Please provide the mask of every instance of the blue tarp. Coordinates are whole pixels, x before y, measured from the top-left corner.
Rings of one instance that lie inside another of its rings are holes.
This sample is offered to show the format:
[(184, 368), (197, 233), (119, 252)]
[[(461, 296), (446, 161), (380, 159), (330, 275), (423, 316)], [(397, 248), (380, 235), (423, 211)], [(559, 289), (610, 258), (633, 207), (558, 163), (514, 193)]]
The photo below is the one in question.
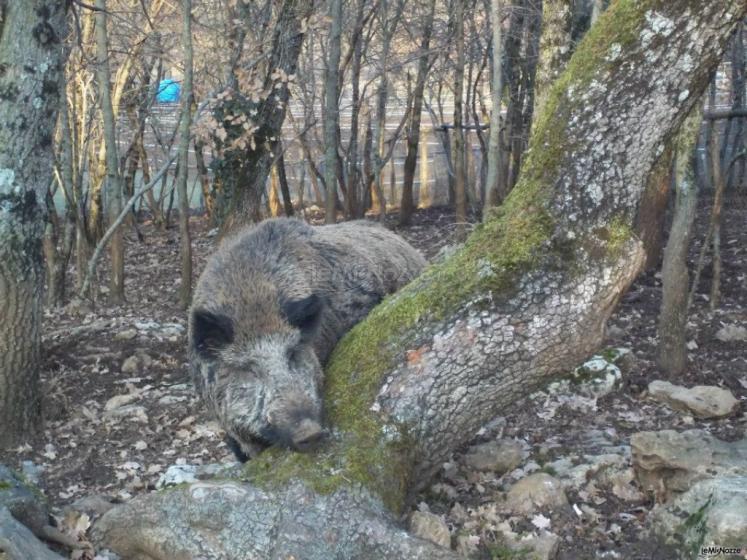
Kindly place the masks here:
[(175, 103), (180, 101), (180, 84), (176, 81), (170, 78), (161, 80), (159, 84), (157, 95), (157, 99), (158, 103)]

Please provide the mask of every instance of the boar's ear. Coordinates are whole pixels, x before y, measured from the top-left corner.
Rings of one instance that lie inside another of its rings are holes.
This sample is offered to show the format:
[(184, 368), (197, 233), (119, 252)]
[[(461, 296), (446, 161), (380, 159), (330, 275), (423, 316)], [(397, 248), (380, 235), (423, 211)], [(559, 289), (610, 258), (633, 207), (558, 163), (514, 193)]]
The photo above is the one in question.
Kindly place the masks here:
[(225, 315), (217, 314), (201, 309), (196, 309), (193, 313), (193, 343), (197, 353), (206, 358), (214, 357), (216, 351), (231, 343), (234, 338), (234, 332), (233, 323), (231, 319)]
[(313, 294), (305, 298), (297, 300), (291, 300), (283, 301), (281, 306), (284, 315), (289, 323), (300, 330), (305, 335), (312, 334), (318, 327), (323, 307), (323, 300), (315, 294)]

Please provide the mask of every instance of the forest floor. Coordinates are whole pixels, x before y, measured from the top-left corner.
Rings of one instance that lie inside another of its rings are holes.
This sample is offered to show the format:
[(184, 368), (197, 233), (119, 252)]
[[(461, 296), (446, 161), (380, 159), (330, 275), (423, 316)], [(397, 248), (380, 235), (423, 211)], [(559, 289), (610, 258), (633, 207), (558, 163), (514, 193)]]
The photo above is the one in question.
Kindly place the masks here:
[[(179, 273), (178, 229), (158, 231), (148, 222), (143, 227), (144, 243), (127, 232), (127, 304), (111, 307), (100, 305), (88, 312), (67, 308), (46, 311), (44, 329), (43, 409), (44, 433), (15, 450), (0, 453), (0, 462), (36, 478), (57, 514), (83, 496), (98, 495), (118, 502), (155, 489), (159, 479), (170, 465), (232, 462), (234, 457), (222, 441), (222, 432), (197, 399), (191, 385), (186, 362), (186, 318), (178, 303)], [(430, 489), (422, 495), (419, 507), (443, 516), (448, 524), (456, 547), (473, 548), (477, 558), (507, 558), (500, 546), (499, 527), (507, 519), (498, 506), (503, 492), (516, 480), (534, 471), (554, 472), (550, 465), (566, 457), (575, 466), (594, 456), (618, 454), (620, 467), (630, 469), (629, 441), (632, 433), (648, 430), (701, 428), (725, 440), (744, 438), (747, 424), (743, 413), (721, 420), (698, 420), (645, 398), (649, 381), (667, 378), (656, 366), (656, 325), (662, 286), (656, 273), (648, 273), (637, 280), (610, 321), (606, 346), (630, 349), (622, 365), (623, 385), (594, 404), (592, 412), (568, 403), (555, 407), (543, 393), (518, 404), (515, 411), (492, 422), (446, 464)], [(532, 531), (542, 526), (560, 537), (559, 559), (605, 558), (640, 559), (674, 558), (673, 553), (647, 537), (643, 528), (653, 503), (630, 483), (628, 488), (583, 483), (579, 488), (566, 488), (569, 505), (544, 516), (509, 519), (514, 531)], [(706, 266), (689, 324), (690, 362), (687, 374), (671, 381), (681, 385), (718, 385), (730, 389), (738, 399), (747, 400), (747, 342), (720, 342), (713, 334), (726, 323), (747, 326), (747, 234), (744, 200), (726, 203), (723, 218), (723, 299), (715, 314), (708, 311), (709, 270)], [(454, 239), (453, 213), (440, 209), (417, 211), (413, 225), (399, 232), (431, 258)], [(522, 448), (521, 466), (502, 476), (473, 470), (463, 458), (473, 445), (498, 438), (515, 440)], [(202, 218), (191, 219), (196, 278), (217, 241)], [(700, 208), (697, 237), (691, 252), (691, 261), (700, 245), (710, 209)], [(107, 279), (106, 263), (102, 264), (100, 278)]]

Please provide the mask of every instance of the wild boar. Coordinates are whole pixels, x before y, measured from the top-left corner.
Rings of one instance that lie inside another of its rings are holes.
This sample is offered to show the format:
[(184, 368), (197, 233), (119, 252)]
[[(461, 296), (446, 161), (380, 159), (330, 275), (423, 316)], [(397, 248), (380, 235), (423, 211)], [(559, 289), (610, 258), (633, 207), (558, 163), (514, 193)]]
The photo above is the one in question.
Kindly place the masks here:
[(273, 444), (304, 451), (310, 449), (323, 438), (322, 417), (323, 365), (339, 338), (364, 317), (379, 302), (418, 275), (427, 263), (421, 254), (399, 236), (373, 223), (362, 221), (315, 227), (297, 220), (284, 218), (265, 221), (226, 240), (209, 260), (197, 284), (189, 319), (189, 354), (196, 387), (227, 433), (230, 446), (243, 461)]

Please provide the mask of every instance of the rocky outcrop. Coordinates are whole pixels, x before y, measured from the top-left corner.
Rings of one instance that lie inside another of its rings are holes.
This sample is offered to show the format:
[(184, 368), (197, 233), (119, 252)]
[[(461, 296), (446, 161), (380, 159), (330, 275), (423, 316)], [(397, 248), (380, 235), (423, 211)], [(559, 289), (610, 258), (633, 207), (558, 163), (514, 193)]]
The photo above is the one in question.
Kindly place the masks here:
[(652, 527), (657, 534), (680, 547), (684, 557), (696, 557), (701, 551), (701, 547), (743, 547), (747, 541), (747, 439), (735, 442), (724, 442), (701, 430), (692, 430), (680, 433), (667, 430), (659, 432), (640, 432), (631, 438), (633, 463), (637, 478), (644, 490), (653, 493), (657, 502), (651, 516)]

